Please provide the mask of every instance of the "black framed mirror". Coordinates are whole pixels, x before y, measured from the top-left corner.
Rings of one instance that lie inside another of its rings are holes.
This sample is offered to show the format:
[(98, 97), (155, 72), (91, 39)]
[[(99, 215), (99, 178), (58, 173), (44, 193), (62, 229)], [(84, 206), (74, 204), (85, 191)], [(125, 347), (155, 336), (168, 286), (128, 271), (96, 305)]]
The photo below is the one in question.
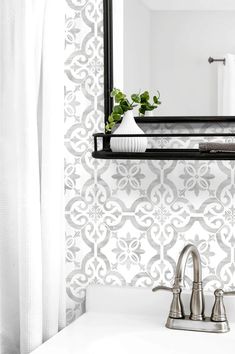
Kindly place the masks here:
[[(105, 123), (112, 110), (113, 104), (110, 93), (121, 81), (124, 83), (122, 89), (129, 94), (146, 89), (153, 93), (158, 89), (161, 93), (162, 107), (152, 116), (143, 119), (151, 122), (164, 120), (171, 121), (230, 121), (235, 119), (235, 104), (225, 102), (230, 108), (224, 109), (218, 101), (223, 96), (226, 102), (226, 94), (220, 91), (228, 89), (219, 75), (226, 76), (225, 81), (229, 80), (228, 70), (232, 70), (235, 63), (235, 45), (233, 39), (235, 35), (235, 4), (223, 4), (219, 1), (215, 1), (212, 8), (210, 1), (199, 2), (195, 0), (178, 2), (174, 1), (148, 0), (103, 0), (104, 14), (104, 85)], [(117, 64), (121, 61), (124, 68), (122, 80), (116, 81), (117, 73)], [(153, 67), (148, 66), (145, 56), (147, 52)], [(151, 79), (143, 81), (143, 73)], [(133, 76), (137, 84), (133, 87)], [(124, 51), (129, 47), (129, 52)], [(146, 38), (146, 44), (142, 39)]]
[(110, 95), (113, 88), (113, 4), (112, 0), (103, 0), (103, 14), (104, 30), (103, 28), (104, 34), (104, 107), (105, 123), (107, 122), (108, 118), (112, 111), (113, 101)]

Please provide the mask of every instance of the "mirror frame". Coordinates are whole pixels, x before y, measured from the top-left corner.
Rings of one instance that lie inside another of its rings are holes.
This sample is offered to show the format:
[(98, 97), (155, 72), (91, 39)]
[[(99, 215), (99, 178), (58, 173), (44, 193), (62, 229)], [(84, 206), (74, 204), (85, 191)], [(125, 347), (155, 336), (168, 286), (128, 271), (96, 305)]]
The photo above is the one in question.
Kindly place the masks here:
[(105, 124), (107, 123), (109, 115), (112, 113), (113, 103), (113, 99), (109, 96), (113, 89), (113, 0), (103, 0), (103, 21), (104, 43), (104, 110)]
[[(113, 75), (114, 71), (113, 60), (113, 0), (103, 0), (103, 28), (104, 50), (104, 120), (105, 126), (108, 121), (108, 116), (112, 113), (113, 105), (113, 99), (109, 96), (113, 89), (114, 79)], [(136, 121), (142, 123), (173, 123), (186, 122), (190, 123), (211, 122), (235, 122), (235, 116), (197, 116), (161, 116), (146, 117), (143, 122), (143, 118), (135, 117)]]

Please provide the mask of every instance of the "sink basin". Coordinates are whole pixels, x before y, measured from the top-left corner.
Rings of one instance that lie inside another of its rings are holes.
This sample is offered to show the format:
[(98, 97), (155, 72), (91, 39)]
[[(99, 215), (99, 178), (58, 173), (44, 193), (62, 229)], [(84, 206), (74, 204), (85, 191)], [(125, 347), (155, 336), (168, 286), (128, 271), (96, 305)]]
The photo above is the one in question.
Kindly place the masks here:
[[(235, 305), (235, 299), (231, 298), (225, 298), (226, 306), (230, 323), (231, 332), (224, 334), (216, 334), (195, 332), (175, 331), (164, 328), (167, 317), (172, 297), (171, 293), (160, 292), (156, 294), (152, 293), (151, 289), (119, 288), (104, 286), (92, 286), (87, 289), (86, 313), (76, 321), (32, 353), (37, 354), (123, 354), (143, 354), (145, 351), (166, 354), (202, 354), (210, 352), (214, 354), (221, 354), (221, 350), (229, 353), (233, 351), (235, 346)], [(213, 301), (213, 296), (208, 295), (206, 298), (206, 313), (210, 314)], [(188, 311), (190, 296), (189, 294), (183, 294), (183, 301), (186, 305), (184, 311)]]

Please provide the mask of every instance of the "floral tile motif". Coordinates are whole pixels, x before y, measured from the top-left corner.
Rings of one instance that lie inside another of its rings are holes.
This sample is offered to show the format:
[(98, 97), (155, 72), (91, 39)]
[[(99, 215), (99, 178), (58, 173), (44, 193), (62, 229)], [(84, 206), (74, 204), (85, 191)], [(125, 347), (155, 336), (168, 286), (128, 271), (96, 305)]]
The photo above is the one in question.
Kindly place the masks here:
[(184, 174), (180, 175), (180, 178), (182, 178), (184, 182), (184, 186), (185, 190), (194, 191), (195, 195), (198, 196), (200, 192), (200, 191), (204, 191), (209, 189), (210, 185), (210, 180), (214, 178), (215, 178), (215, 176), (211, 174), (211, 170), (209, 165), (208, 162), (204, 163), (203, 163), (199, 161), (191, 161), (193, 162), (186, 163), (184, 169)]
[(141, 255), (146, 252), (141, 248), (141, 241), (137, 238), (132, 238), (129, 232), (124, 239), (124, 237), (117, 238), (116, 248), (112, 250), (116, 255), (116, 258), (117, 264), (125, 265), (128, 270), (130, 270), (131, 266), (134, 265), (139, 265), (141, 261)]
[[(124, 286), (151, 287), (155, 284), (168, 285), (172, 283), (177, 259), (182, 248), (188, 243), (194, 243), (199, 249), (202, 261), (204, 282), (207, 290), (212, 291), (215, 287), (222, 286), (228, 289), (235, 287), (235, 162), (195, 161), (106, 161), (92, 159), (91, 154), (93, 144), (92, 133), (103, 130), (103, 17), (102, 0), (66, 0), (65, 51), (66, 55), (65, 64), (65, 210), (66, 228), (67, 318), (70, 323), (83, 312), (86, 287), (92, 283)], [(173, 123), (160, 126), (147, 126), (146, 131), (152, 132), (156, 129), (169, 132), (185, 131), (204, 132), (235, 131), (235, 126), (226, 124), (222, 126), (215, 124), (188, 125), (177, 127)], [(199, 139), (189, 140), (173, 138), (148, 142), (151, 146), (182, 148), (197, 146)], [(186, 280), (187, 287), (191, 285), (192, 263), (190, 259)]]
[(133, 190), (139, 190), (141, 194), (141, 180), (145, 178), (145, 174), (141, 173), (141, 168), (139, 164), (134, 162), (134, 163), (129, 160), (125, 161), (127, 162), (118, 163), (116, 169), (116, 173), (111, 177), (116, 180), (116, 190), (113, 191), (118, 193), (119, 190), (124, 190), (126, 191), (129, 196), (131, 192)]

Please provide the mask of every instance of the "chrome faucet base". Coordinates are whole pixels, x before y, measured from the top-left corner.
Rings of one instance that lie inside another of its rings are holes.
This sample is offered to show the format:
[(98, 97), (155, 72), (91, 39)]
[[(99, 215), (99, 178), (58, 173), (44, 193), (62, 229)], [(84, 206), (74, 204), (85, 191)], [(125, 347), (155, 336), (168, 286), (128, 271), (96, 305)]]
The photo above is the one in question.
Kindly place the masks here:
[(179, 330), (194, 331), (202, 332), (215, 333), (225, 333), (230, 331), (228, 321), (218, 322), (214, 322), (208, 317), (207, 317), (202, 321), (197, 321), (191, 320), (189, 316), (185, 316), (185, 318), (181, 319), (177, 319), (168, 317), (167, 324), (166, 322), (166, 327), (169, 329)]
[[(229, 332), (230, 328), (227, 319), (226, 312), (223, 300), (224, 296), (235, 296), (235, 291), (225, 291), (222, 289), (216, 289), (214, 294), (215, 296), (215, 300), (211, 315), (211, 317), (205, 317), (204, 312), (205, 308), (203, 291), (202, 276), (202, 266), (200, 256), (197, 247), (190, 243), (189, 245), (185, 246), (181, 253), (177, 264), (174, 283), (173, 287), (171, 288), (164, 286), (158, 286), (153, 289), (154, 292), (161, 290), (171, 291), (173, 293), (173, 297), (168, 318), (166, 325), (167, 328), (177, 330), (194, 331), (212, 333), (224, 333)], [(183, 304), (181, 298), (182, 288), (184, 283), (186, 263), (190, 255), (192, 256), (194, 273), (194, 277), (190, 305), (190, 315), (185, 317)]]

